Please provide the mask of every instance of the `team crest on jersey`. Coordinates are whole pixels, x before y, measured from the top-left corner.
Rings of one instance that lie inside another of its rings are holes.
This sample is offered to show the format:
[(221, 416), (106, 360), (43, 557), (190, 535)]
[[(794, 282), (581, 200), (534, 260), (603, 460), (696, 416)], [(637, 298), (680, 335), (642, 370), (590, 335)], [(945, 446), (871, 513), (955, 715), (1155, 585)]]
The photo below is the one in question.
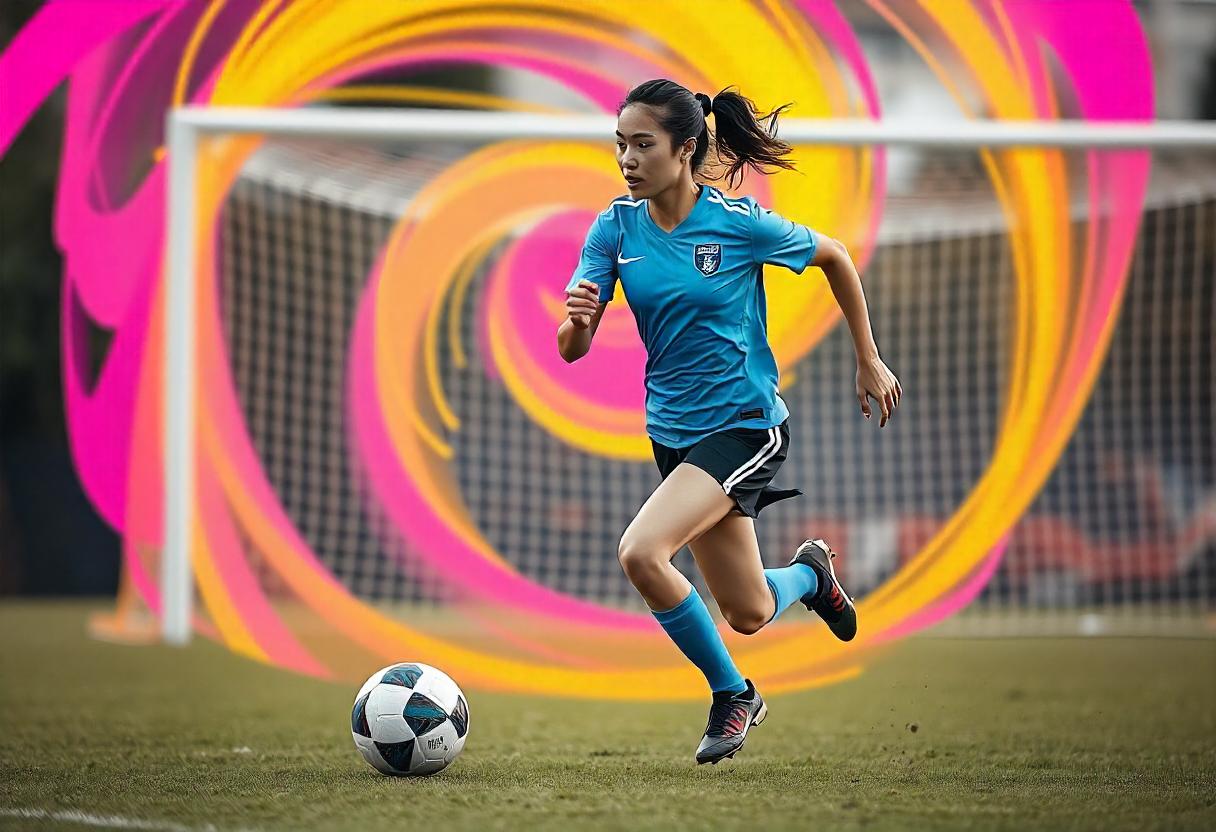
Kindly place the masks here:
[(710, 276), (717, 272), (721, 259), (721, 244), (695, 244), (694, 249), (694, 264), (703, 275)]

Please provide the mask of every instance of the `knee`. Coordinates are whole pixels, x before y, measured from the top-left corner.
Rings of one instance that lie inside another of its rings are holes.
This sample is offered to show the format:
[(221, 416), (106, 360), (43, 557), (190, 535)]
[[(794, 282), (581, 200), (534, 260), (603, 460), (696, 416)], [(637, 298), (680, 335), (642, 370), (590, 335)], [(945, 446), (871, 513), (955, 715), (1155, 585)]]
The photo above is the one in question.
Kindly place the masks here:
[(618, 549), (618, 559), (626, 575), (635, 583), (639, 580), (644, 580), (661, 567), (663, 555), (656, 547), (647, 545), (640, 541), (626, 537), (621, 540)]
[(766, 611), (752, 608), (741, 608), (735, 609), (727, 608), (722, 610), (724, 618), (733, 630), (744, 635), (752, 635), (760, 631), (768, 622)]

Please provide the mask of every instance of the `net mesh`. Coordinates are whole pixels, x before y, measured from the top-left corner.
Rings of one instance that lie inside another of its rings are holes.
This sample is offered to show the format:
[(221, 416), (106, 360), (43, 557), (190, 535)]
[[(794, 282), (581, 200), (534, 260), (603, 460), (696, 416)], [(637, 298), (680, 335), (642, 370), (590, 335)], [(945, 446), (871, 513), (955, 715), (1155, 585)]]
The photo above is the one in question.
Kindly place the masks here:
[[(1216, 599), (1216, 408), (1212, 391), (1216, 334), (1216, 153), (1157, 154), (1123, 301), (1095, 389), (1047, 484), (1013, 528), (1000, 566), (970, 608), (937, 630), (973, 634), (1200, 630)], [(915, 172), (893, 180), (874, 252), (863, 279), (879, 344), (908, 393), (890, 430), (859, 419), (853, 391), (853, 348), (846, 326), (837, 326), (800, 362), (782, 371), (793, 441), (774, 486), (803, 488), (806, 496), (769, 507), (756, 526), (766, 566), (783, 565), (804, 537), (826, 537), (839, 552), (848, 587), (859, 596), (879, 586), (919, 550), (970, 492), (991, 461), (1009, 377), (1014, 281), (1010, 233), (976, 152), (892, 151), (892, 167)], [(357, 596), (380, 605), (441, 605), (449, 598), (439, 567), (418, 556), (371, 496), (351, 444), (350, 387), (351, 339), (361, 297), (397, 219), (424, 185), (457, 156), (453, 148), (416, 144), (387, 148), (353, 143), (271, 138), (249, 159), (223, 203), (216, 239), (220, 309), (228, 363), (245, 428), (268, 482), (295, 530), (333, 577)], [(560, 442), (524, 412), (476, 348), (459, 355), (441, 338), (437, 372), (462, 429), (450, 433), (452, 470), (470, 520), (501, 558), (538, 585), (612, 608), (645, 609), (615, 560), (620, 535), (659, 480), (654, 464), (599, 457)], [(465, 345), (482, 338), (474, 308), (505, 242), (475, 255), (467, 293), (447, 299)], [(242, 548), (265, 589), (283, 583), (247, 539)], [(704, 591), (689, 554), (682, 551), (675, 564)], [(569, 275), (553, 275), (558, 295)]]

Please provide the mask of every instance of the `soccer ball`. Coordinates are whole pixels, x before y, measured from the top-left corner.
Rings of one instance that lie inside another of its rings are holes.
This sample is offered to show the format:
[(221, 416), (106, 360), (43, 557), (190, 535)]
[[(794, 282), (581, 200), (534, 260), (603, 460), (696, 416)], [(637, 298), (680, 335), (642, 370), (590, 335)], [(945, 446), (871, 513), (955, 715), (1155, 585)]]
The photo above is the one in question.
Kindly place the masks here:
[(373, 674), (360, 689), (354, 703), (351, 720), (353, 741), (364, 759), (377, 770), (388, 775), (427, 775), (437, 773), (453, 762), (463, 749), (469, 722), (467, 703), (460, 689), (450, 677), (436, 668), (421, 663), (399, 663), (382, 669)]

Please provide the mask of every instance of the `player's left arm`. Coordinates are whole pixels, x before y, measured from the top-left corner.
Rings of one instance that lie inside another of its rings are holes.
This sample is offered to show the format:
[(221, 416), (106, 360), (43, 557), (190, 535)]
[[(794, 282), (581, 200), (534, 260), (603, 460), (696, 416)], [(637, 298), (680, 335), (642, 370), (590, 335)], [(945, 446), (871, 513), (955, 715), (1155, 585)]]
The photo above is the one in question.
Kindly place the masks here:
[(867, 304), (858, 272), (845, 246), (838, 241), (816, 232), (817, 243), (814, 255), (809, 264), (822, 269), (850, 329), (857, 359), (856, 393), (863, 414), (867, 419), (872, 415), (866, 396), (873, 397), (880, 407), (880, 428), (885, 425), (898, 405), (903, 391), (898, 379), (885, 364), (880, 355), (874, 339)]

